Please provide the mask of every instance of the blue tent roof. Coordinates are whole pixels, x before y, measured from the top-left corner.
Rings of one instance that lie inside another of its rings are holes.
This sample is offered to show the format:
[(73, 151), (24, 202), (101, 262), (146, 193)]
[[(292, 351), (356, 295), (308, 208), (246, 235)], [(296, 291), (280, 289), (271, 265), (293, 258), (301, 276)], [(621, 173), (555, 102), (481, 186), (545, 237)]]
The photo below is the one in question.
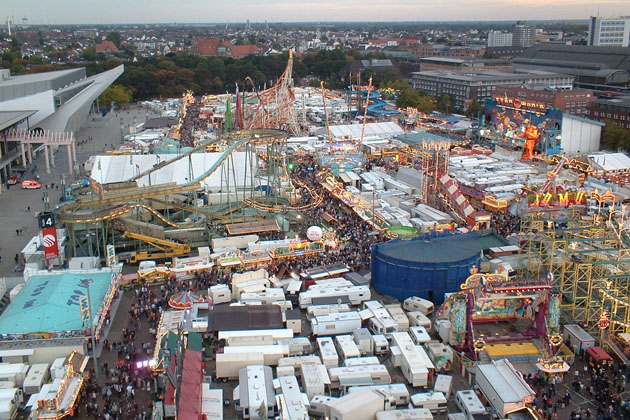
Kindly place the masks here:
[(23, 289), (0, 317), (0, 334), (26, 334), (30, 333), (71, 331), (84, 329), (82, 323), (79, 305), (79, 296), (87, 296), (87, 279), (91, 280), (89, 286), (92, 320), (96, 320), (102, 302), (111, 285), (113, 272), (107, 268), (99, 271), (79, 273), (73, 273), (65, 272), (32, 276), (25, 285)]

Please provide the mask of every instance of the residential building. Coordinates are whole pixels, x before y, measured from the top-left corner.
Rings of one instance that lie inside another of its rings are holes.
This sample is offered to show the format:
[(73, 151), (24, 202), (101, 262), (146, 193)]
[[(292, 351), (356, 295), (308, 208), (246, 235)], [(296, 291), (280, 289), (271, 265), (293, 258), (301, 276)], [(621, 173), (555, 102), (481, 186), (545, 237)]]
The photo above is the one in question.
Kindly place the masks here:
[(529, 48), (520, 56), (513, 59), (512, 63), (515, 69), (534, 69), (568, 74), (574, 76), (576, 87), (600, 91), (605, 90), (622, 91), (626, 92), (630, 91), (630, 48), (620, 47), (601, 47), (577, 45), (571, 45), (547, 44), (538, 44)]
[(491, 30), (488, 34), (487, 45), (489, 47), (499, 47), (512, 46), (513, 34), (508, 32)]
[(613, 124), (626, 129), (630, 129), (630, 97), (622, 97), (624, 98), (604, 99), (598, 99), (589, 103), (587, 111), (588, 118), (598, 121)]
[(111, 54), (119, 52), (119, 50), (113, 42), (108, 40), (104, 40), (106, 41), (103, 41), (99, 44), (95, 46), (95, 51), (96, 53), (100, 53)]
[(522, 21), (518, 21), (513, 30), (512, 46), (518, 46), (527, 48), (533, 45), (535, 41), (536, 31), (536, 27), (532, 25), (527, 25)]
[(590, 16), (589, 25), (588, 46), (626, 47), (630, 46), (630, 16), (611, 18)]
[(491, 70), (472, 70), (453, 71), (445, 70), (412, 72), (412, 86), (435, 97), (440, 97), (448, 94), (452, 99), (455, 108), (463, 110), (474, 100), (480, 102), (486, 97), (494, 96), (499, 86), (543, 85), (551, 88), (572, 89), (573, 76), (536, 70), (525, 70), (519, 71), (513, 70), (493, 69)]
[(496, 89), (495, 96), (504, 96), (512, 98), (516, 98), (522, 101), (535, 101), (544, 103), (548, 109), (555, 108), (559, 109), (564, 113), (585, 117), (588, 116), (587, 109), (589, 103), (596, 100), (597, 98), (592, 91), (584, 90), (560, 90), (552, 89), (541, 86), (532, 87), (516, 86), (503, 86)]

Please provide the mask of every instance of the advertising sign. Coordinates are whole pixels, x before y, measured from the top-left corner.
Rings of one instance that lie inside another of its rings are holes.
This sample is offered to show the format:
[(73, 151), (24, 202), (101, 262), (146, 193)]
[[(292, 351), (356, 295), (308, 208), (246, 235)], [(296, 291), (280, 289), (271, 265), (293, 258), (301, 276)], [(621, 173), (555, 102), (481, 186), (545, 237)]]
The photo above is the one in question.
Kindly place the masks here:
[(45, 259), (50, 259), (57, 258), (59, 254), (56, 228), (52, 227), (42, 229), (42, 243), (44, 247), (44, 253)]
[(107, 257), (107, 266), (111, 267), (112, 266), (116, 265), (116, 256), (115, 249), (114, 245), (110, 244), (108, 244), (106, 249)]

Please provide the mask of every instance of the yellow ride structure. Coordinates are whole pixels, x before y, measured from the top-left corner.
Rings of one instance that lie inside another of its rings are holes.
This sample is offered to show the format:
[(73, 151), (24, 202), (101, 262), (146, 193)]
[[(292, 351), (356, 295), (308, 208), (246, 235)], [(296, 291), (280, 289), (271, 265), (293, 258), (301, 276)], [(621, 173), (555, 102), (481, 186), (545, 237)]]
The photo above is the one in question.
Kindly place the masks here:
[(151, 246), (153, 250), (134, 252), (132, 252), (129, 258), (129, 263), (136, 263), (140, 261), (147, 260), (169, 258), (177, 256), (187, 255), (192, 251), (189, 245), (139, 234), (128, 232), (124, 232), (123, 237), (142, 241)]

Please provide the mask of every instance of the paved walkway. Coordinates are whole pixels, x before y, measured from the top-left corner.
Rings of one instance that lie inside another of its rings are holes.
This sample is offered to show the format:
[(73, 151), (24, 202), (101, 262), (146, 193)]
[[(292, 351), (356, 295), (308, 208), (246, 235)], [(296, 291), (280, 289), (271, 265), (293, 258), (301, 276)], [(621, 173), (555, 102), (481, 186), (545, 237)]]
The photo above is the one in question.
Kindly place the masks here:
[[(38, 234), (36, 213), (46, 210), (42, 198), (47, 191), (51, 208), (59, 204), (59, 200), (62, 195), (62, 189), (60, 185), (65, 176), (67, 186), (76, 180), (76, 174), (70, 178), (68, 174), (67, 154), (64, 146), (60, 146), (54, 157), (55, 166), (50, 173), (46, 173), (43, 153), (36, 157), (33, 163), (27, 166), (27, 170), (21, 180), (32, 180), (38, 174), (43, 188), (36, 190), (22, 190), (20, 184), (11, 186), (8, 191), (0, 193), (0, 211), (3, 223), (0, 223), (0, 277), (19, 276), (22, 270), (23, 261), (20, 257), (19, 267), (15, 262), (15, 254), (21, 256), (21, 252), (31, 238)], [(130, 110), (116, 111), (108, 118), (95, 120), (89, 118), (87, 124), (76, 135), (77, 142), (85, 141), (85, 145), (77, 147), (77, 158), (79, 165), (83, 164), (89, 157), (117, 147), (121, 142), (121, 133), (129, 133), (129, 127), (158, 115), (144, 108), (131, 108)], [(55, 188), (46, 190), (45, 185), (55, 184)], [(22, 229), (21, 235), (17, 236), (16, 229)], [(30, 212), (25, 211), (30, 206)]]

